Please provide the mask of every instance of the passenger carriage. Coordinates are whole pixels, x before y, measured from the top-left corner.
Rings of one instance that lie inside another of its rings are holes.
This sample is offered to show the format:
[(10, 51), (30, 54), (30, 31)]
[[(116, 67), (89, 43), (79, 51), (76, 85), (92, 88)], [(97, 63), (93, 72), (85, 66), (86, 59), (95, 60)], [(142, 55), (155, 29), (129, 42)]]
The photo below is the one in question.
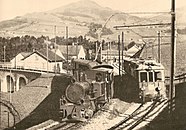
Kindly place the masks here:
[(137, 82), (137, 87), (139, 91), (139, 97), (144, 100), (148, 99), (152, 99), (158, 96), (161, 97), (166, 97), (166, 96), (165, 77), (164, 72), (165, 69), (161, 63), (157, 63), (155, 60), (149, 59), (145, 60), (139, 59), (130, 58), (126, 58), (124, 61), (124, 70), (134, 78)]

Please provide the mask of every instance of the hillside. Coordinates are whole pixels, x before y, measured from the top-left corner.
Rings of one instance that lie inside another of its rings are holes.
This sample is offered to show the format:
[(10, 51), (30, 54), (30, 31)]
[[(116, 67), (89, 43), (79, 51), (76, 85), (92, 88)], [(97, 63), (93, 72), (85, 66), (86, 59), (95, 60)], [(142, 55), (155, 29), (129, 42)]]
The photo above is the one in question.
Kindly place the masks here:
[[(56, 35), (61, 36), (65, 36), (65, 27), (68, 26), (69, 28), (69, 36), (73, 36), (86, 35), (89, 30), (89, 26), (91, 22), (95, 22), (96, 20), (96, 23), (104, 24), (108, 18), (112, 15), (117, 13), (121, 13), (121, 12), (113, 10), (107, 7), (102, 7), (96, 3), (90, 0), (82, 0), (77, 2), (48, 11), (44, 12), (40, 12), (30, 13), (23, 16), (19, 16), (13, 19), (5, 21), (0, 22), (0, 36), (14, 36), (25, 35), (27, 34), (36, 36), (47, 35), (51, 37), (54, 37), (54, 26), (56, 25), (57, 29), (56, 30)], [(145, 19), (139, 18), (139, 17), (126, 14), (122, 13), (124, 14), (120, 15), (118, 14), (111, 19), (107, 24), (107, 26), (112, 28), (114, 24), (115, 25), (119, 25), (124, 23), (127, 24), (134, 23)]]
[[(186, 6), (181, 6), (183, 7), (176, 8), (175, 12), (176, 10), (176, 23), (178, 28), (181, 28), (186, 27), (186, 21), (185, 23), (186, 19)], [(171, 14), (169, 13), (162, 13), (164, 14), (160, 14), (153, 16), (151, 16), (148, 18), (152, 21), (168, 22), (171, 22)]]
[[(72, 17), (77, 20), (83, 22), (87, 22), (88, 19), (88, 22), (92, 22), (96, 20), (99, 23), (103, 23), (113, 14), (117, 13), (121, 13), (120, 11), (116, 11), (111, 9), (107, 7), (102, 7), (96, 3), (90, 0), (84, 0), (70, 4), (66, 6), (63, 6), (53, 10), (49, 11), (49, 13), (55, 14), (59, 16), (63, 16)], [(140, 20), (140, 18), (126, 14), (123, 14), (119, 16), (116, 15), (113, 20), (115, 21), (132, 22), (136, 22), (136, 20)]]
[(177, 12), (177, 20), (178, 26), (179, 26), (183, 27), (182, 26), (186, 27), (186, 6), (182, 6), (184, 7), (181, 7), (176, 10)]
[[(83, 0), (76, 2), (51, 10), (44, 12), (40, 12), (30, 13), (23, 16), (17, 16), (16, 18), (9, 20), (0, 22), (0, 36), (5, 37), (10, 36), (10, 37), (14, 36), (31, 35), (38, 37), (42, 35), (51, 37), (55, 37), (55, 32), (57, 36), (66, 37), (65, 29), (67, 25), (69, 29), (68, 33), (70, 37), (78, 36), (80, 35), (84, 36), (88, 34), (92, 22), (99, 24), (103, 26), (106, 22), (109, 17), (110, 19), (105, 26), (110, 29), (113, 33), (109, 35), (102, 36), (106, 41), (110, 41), (117, 40), (118, 35), (123, 31), (125, 32), (125, 40), (128, 44), (131, 41), (141, 42), (142, 36), (157, 36), (157, 31), (165, 31), (170, 30), (170, 26), (164, 27), (166, 26), (160, 27), (150, 27), (130, 28), (126, 28), (123, 30), (115, 30), (112, 26), (119, 25), (145, 24), (150, 23), (157, 23), (170, 22), (170, 14), (163, 14), (149, 18), (144, 18), (135, 16), (128, 14), (115, 10), (113, 10), (107, 7), (103, 7), (94, 2), (90, 0)], [(183, 7), (176, 10), (177, 12), (177, 22), (181, 27), (181, 23), (185, 23), (184, 22), (185, 17), (185, 8)], [(96, 27), (93, 33), (97, 33)], [(145, 39), (146, 43), (150, 40)], [(149, 39), (154, 41), (154, 38)], [(185, 26), (182, 24), (183, 29)], [(55, 31), (55, 27), (56, 25), (56, 33)], [(167, 35), (165, 32), (163, 35)], [(111, 15), (116, 14), (113, 16)]]

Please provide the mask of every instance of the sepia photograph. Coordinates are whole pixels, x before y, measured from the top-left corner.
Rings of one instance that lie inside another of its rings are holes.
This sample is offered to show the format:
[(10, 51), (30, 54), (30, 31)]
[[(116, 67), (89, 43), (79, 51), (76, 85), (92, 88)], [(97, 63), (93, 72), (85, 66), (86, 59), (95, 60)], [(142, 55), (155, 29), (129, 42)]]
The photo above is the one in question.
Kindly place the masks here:
[(186, 2), (182, 0), (109, 0), (0, 0), (0, 130), (186, 130), (186, 40)]

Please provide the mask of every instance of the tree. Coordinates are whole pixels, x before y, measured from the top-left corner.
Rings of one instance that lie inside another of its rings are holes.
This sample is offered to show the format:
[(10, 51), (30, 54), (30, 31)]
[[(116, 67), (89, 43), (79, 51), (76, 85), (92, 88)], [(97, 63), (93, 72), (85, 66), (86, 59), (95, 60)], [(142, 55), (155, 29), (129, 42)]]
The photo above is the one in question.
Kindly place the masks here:
[(29, 42), (27, 46), (27, 51), (32, 51), (33, 47), (32, 49), (33, 46), (32, 43)]

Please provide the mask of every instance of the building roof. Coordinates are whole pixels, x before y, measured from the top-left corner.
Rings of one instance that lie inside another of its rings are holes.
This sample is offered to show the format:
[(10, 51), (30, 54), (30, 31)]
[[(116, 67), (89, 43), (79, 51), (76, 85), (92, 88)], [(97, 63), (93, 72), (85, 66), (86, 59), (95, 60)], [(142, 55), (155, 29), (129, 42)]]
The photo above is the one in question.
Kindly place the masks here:
[[(49, 61), (54, 62), (55, 61), (55, 57), (56, 57), (56, 61), (64, 61), (66, 60), (56, 54), (55, 53), (55, 52), (50, 51), (52, 50), (48, 50), (48, 57)], [(39, 50), (38, 52), (42, 54), (44, 57), (45, 55), (46, 60), (47, 58), (47, 51), (45, 50)]]
[(137, 44), (133, 41), (131, 42), (127, 45), (128, 50), (129, 49), (135, 45)]
[(33, 52), (23, 52), (19, 53), (14, 57), (10, 59), (12, 60), (19, 55), (19, 54), (23, 56), (23, 58), (24, 58), (31, 54)]
[(33, 52), (21, 52), (20, 54), (25, 58), (26, 57), (32, 53)]
[[(56, 62), (54, 61), (59, 62), (64, 61), (66, 60), (62, 58), (56, 54), (55, 56), (55, 53), (49, 50), (48, 51), (48, 61), (51, 62)], [(28, 55), (21, 60), (23, 60), (27, 58), (33, 54), (35, 53), (39, 55), (45, 59), (47, 60), (47, 51), (43, 49), (44, 50), (35, 51), (33, 52), (29, 55)]]
[(97, 41), (99, 40), (90, 36), (86, 36), (86, 40), (87, 39), (93, 42)]
[[(140, 53), (142, 52), (140, 50), (143, 48), (139, 48), (135, 43), (134, 46), (130, 46), (130, 48), (126, 51), (125, 49), (123, 55), (126, 56), (134, 56), (136, 53), (140, 51)], [(117, 56), (115, 57), (119, 56), (119, 50), (113, 49), (106, 49), (108, 50), (103, 50), (102, 53), (104, 55), (113, 56)], [(122, 50), (120, 50), (120, 55), (122, 55)]]
[(132, 56), (136, 54), (140, 49), (136, 44), (134, 46), (130, 47), (127, 51), (127, 55)]
[[(77, 53), (79, 53), (81, 48), (84, 46), (80, 45), (68, 45), (68, 55), (69, 57), (76, 56), (77, 56)], [(65, 45), (59, 45), (58, 48), (62, 53), (63, 54), (66, 59), (67, 57), (67, 46)]]

